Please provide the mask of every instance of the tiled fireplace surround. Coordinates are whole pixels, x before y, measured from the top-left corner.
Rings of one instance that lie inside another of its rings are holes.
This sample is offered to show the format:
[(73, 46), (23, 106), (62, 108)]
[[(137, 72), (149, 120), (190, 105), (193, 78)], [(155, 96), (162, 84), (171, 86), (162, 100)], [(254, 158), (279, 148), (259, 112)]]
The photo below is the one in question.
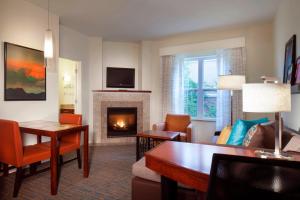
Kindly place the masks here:
[(131, 144), (135, 142), (135, 137), (125, 137), (107, 138), (107, 107), (137, 107), (137, 132), (150, 129), (150, 91), (117, 91), (99, 90), (97, 91), (93, 91), (93, 119), (94, 141), (97, 144), (105, 145), (112, 144)]

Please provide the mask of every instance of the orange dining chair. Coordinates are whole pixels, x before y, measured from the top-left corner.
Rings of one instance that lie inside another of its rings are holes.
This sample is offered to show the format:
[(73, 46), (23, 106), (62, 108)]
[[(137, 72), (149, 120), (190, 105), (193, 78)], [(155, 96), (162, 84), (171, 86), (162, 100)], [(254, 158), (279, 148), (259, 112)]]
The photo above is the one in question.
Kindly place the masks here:
[[(78, 168), (81, 169), (81, 158), (80, 149), (81, 143), (80, 141), (81, 137), (81, 133), (79, 132), (75, 132), (77, 133), (74, 133), (61, 137), (60, 148), (60, 155), (61, 164), (63, 163), (63, 159), (62, 155), (75, 151), (76, 151), (77, 155), (76, 160), (77, 158), (78, 164)], [(71, 114), (63, 113), (64, 114), (60, 114), (59, 121), (62, 124), (71, 124), (82, 125), (82, 115), (75, 114)]]
[(23, 146), (22, 140), (18, 123), (14, 121), (0, 119), (0, 136), (1, 140), (0, 151), (0, 162), (6, 165), (11, 165), (17, 168), (15, 181), (14, 186), (13, 197), (17, 197), (19, 190), (21, 186), (22, 180), (24, 177), (24, 167), (28, 165), (34, 164), (43, 160), (50, 159), (51, 153), (49, 148), (43, 144), (34, 144), (36, 145)]

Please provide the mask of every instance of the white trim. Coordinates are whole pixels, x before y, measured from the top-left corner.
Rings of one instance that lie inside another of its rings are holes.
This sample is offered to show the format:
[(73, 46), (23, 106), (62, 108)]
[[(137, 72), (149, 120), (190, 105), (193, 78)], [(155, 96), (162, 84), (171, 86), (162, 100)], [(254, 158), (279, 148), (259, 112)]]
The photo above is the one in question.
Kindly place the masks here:
[(159, 51), (160, 56), (172, 55), (188, 53), (202, 52), (205, 51), (212, 51), (220, 49), (232, 48), (245, 47), (245, 37), (239, 37), (235, 38), (221, 40), (204, 42), (191, 44), (182, 45), (165, 47), (164, 48), (160, 48)]

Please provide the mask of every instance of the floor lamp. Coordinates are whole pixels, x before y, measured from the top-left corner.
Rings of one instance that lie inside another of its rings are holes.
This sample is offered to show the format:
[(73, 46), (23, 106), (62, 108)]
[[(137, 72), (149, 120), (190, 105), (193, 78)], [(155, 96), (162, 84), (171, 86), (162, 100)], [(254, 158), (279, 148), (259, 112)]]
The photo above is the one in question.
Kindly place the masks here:
[(240, 90), (242, 90), (242, 87), (245, 82), (246, 82), (245, 77), (244, 75), (222, 75), (218, 77), (218, 90), (230, 90), (230, 94), (231, 98), (230, 100), (231, 104), (231, 126), (233, 123), (233, 118), (232, 116), (233, 112), (232, 105), (233, 95), (233, 91)]
[(271, 153), (262, 151), (257, 151), (258, 156), (265, 158), (270, 158), (268, 157), (277, 158), (282, 158), (291, 159), (288, 155), (281, 152), (282, 132), (283, 126), (282, 128), (281, 112), (287, 112), (291, 111), (291, 88), (290, 84), (268, 83), (255, 83), (251, 84), (243, 84), (243, 112), (268, 113), (275, 113), (276, 126), (275, 133), (275, 151)]

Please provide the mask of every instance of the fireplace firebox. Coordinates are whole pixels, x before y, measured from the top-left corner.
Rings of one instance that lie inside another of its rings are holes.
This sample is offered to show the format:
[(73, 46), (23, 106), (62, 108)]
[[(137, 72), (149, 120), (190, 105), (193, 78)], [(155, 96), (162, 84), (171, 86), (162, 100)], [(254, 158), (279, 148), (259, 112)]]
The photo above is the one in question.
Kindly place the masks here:
[(114, 137), (122, 137), (135, 136), (137, 133), (137, 108), (135, 107), (108, 107), (107, 110), (107, 137), (111, 138)]

